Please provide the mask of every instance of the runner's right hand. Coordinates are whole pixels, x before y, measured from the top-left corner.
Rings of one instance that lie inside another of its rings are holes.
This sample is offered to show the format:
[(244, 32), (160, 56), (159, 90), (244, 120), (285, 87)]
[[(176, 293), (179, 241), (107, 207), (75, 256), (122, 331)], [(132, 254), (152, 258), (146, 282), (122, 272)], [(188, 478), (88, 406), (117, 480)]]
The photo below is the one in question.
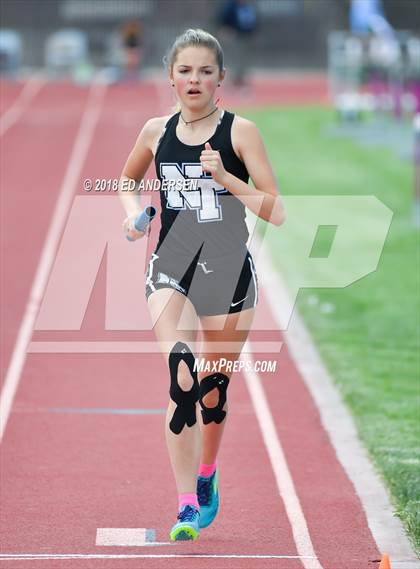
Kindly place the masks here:
[(129, 236), (131, 240), (136, 240), (142, 238), (145, 234), (145, 232), (139, 231), (136, 230), (134, 226), (135, 221), (138, 215), (138, 213), (134, 213), (126, 217), (123, 222), (122, 226), (125, 233)]

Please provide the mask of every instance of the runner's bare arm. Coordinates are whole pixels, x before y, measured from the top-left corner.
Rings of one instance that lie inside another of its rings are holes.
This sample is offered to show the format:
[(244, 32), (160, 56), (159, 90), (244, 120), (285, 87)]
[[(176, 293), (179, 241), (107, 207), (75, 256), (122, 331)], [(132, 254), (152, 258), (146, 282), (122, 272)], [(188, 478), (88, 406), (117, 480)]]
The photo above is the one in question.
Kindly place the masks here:
[(255, 188), (227, 172), (225, 187), (234, 194), (252, 211), (261, 218), (276, 225), (281, 225), (285, 219), (285, 212), (275, 176), (271, 167), (263, 141), (256, 126), (252, 121), (236, 116), (232, 128), (232, 144), (244, 163), (253, 182)]
[(146, 122), (141, 131), (131, 152), (130, 153), (124, 166), (120, 178), (119, 190), (118, 192), (124, 208), (128, 216), (137, 214), (141, 211), (140, 200), (140, 193), (137, 187), (137, 183), (143, 179), (154, 157), (153, 152), (157, 137), (160, 133), (162, 129), (165, 117), (155, 117)]

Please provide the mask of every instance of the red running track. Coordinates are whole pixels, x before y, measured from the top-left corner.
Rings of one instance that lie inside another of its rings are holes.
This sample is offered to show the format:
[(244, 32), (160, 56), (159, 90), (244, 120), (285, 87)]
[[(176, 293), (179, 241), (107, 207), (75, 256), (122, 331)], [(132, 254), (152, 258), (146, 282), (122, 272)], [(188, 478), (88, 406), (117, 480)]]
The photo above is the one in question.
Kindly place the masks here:
[(7, 82), (2, 81), (0, 84), (0, 117), (16, 102), (26, 83), (27, 82), (21, 81), (11, 82)]
[[(221, 510), (215, 525), (203, 531), (198, 542), (138, 547), (95, 546), (97, 528), (154, 528), (157, 542), (165, 543), (176, 515), (176, 491), (164, 440), (164, 411), (168, 396), (168, 376), (162, 356), (157, 353), (138, 354), (50, 353), (28, 353), (3, 439), (1, 496), (2, 508), (2, 554), (81, 554), (86, 558), (1, 559), (3, 566), (19, 568), (161, 568), (165, 567), (302, 569), (311, 565), (299, 558), (292, 528), (278, 490), (255, 411), (242, 373), (235, 374), (229, 388), (230, 413), (220, 456)], [(7, 371), (62, 180), (88, 97), (88, 91), (66, 84), (45, 85), (15, 125), (4, 135), (2, 157), (2, 247), (3, 251), (2, 292), (2, 378)], [(261, 379), (319, 563), (323, 569), (371, 569), (379, 555), (355, 490), (338, 461), (313, 402), (285, 345), (280, 353), (264, 354), (265, 358), (278, 360), (277, 372), (261, 374)], [(83, 196), (82, 181), (85, 177), (118, 178), (124, 161), (145, 119), (162, 113), (154, 84), (108, 87), (75, 192)], [(153, 340), (152, 332), (104, 331), (106, 261), (103, 257), (81, 331), (39, 331), (32, 333), (32, 345), (39, 341), (134, 340)], [(262, 290), (258, 319), (265, 322), (267, 329), (251, 333), (251, 345), (260, 340), (276, 341), (281, 338)], [(92, 555), (202, 555), (207, 557), (88, 558)], [(147, 319), (142, 283), (139, 284), (138, 310)], [(155, 414), (118, 414), (113, 410), (154, 410)], [(209, 555), (278, 556), (271, 558), (222, 558)], [(18, 94), (13, 86), (5, 85), (10, 100)]]

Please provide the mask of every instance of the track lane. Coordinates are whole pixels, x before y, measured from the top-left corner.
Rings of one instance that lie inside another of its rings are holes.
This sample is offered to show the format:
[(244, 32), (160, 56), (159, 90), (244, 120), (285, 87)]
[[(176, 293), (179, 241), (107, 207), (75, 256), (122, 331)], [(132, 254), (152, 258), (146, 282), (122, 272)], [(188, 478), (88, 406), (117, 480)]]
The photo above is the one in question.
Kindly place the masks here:
[[(149, 527), (158, 529), (157, 539), (165, 541), (174, 516), (170, 507), (163, 511), (159, 504), (176, 505), (176, 493), (163, 440), (162, 415), (129, 416), (85, 414), (64, 412), (63, 408), (164, 408), (167, 401), (167, 373), (160, 355), (29, 354), (4, 443), (5, 519), (9, 516), (5, 551), (40, 552), (138, 552), (140, 548), (93, 547), (96, 527)], [(280, 364), (276, 376), (263, 376), (263, 384), (306, 518), (315, 549), (325, 569), (336, 569), (342, 565), (352, 569), (368, 569), (378, 554), (357, 496), (335, 455), (319, 419), (319, 415), (285, 347), (280, 355), (273, 354)], [(197, 544), (182, 544), (182, 551), (214, 553), (220, 551), (296, 554), (289, 523), (276, 487), (243, 377), (241, 373), (232, 380), (231, 412), (220, 457), (222, 504), (221, 517), (213, 527), (205, 531)], [(116, 177), (139, 129), (139, 125), (153, 110), (153, 91), (145, 88), (141, 97), (143, 109), (138, 111), (139, 94), (120, 86), (107, 95), (92, 147), (81, 176)], [(174, 566), (174, 559), (151, 559), (146, 560), (67, 560), (9, 561), (15, 567), (42, 566), (49, 567), (159, 567)], [(103, 306), (106, 264), (101, 269), (81, 333), (103, 334)], [(257, 567), (302, 568), (298, 560), (202, 560), (182, 559), (182, 566), (225, 567)], [(259, 309), (268, 328), (275, 327), (263, 296)], [(279, 338), (279, 332), (253, 332), (252, 340)], [(62, 339), (66, 333), (36, 332), (34, 338)], [(147, 378), (139, 377), (139, 357), (147, 359)], [(146, 547), (139, 552), (158, 554), (156, 548)], [(12, 523), (12, 513), (17, 510), (21, 515)], [(156, 503), (149, 503), (150, 495), (156, 496)], [(159, 486), (150, 472), (157, 473)], [(109, 449), (115, 449), (110, 462)], [(254, 473), (258, 464), (258, 481)], [(126, 443), (134, 450), (128, 453)]]
[(30, 289), (39, 261), (39, 257), (46, 235), (62, 179), (87, 98), (87, 91), (65, 84), (54, 84), (44, 88), (38, 95), (31, 106), (14, 127), (6, 133), (2, 146), (0, 176), (1, 196), (0, 220), (2, 249), (1, 292), (2, 298), (0, 362), (1, 376), (3, 382), (25, 309)]
[[(156, 529), (156, 541), (166, 542), (176, 514), (176, 492), (163, 437), (164, 414), (142, 415), (81, 414), (66, 412), (62, 408), (99, 408), (164, 409), (167, 401), (167, 370), (161, 355), (148, 356), (148, 373), (139, 375), (137, 356), (56, 356), (48, 358), (32, 355), (28, 357), (26, 377), (33, 374), (32, 380), (23, 383), (4, 446), (3, 512), (9, 528), (2, 551), (133, 553), (140, 548), (94, 547), (96, 527), (143, 527)], [(239, 374), (232, 381), (232, 407), (220, 458), (221, 516), (211, 529), (204, 530), (197, 544), (183, 544), (182, 553), (242, 554), (296, 554), (290, 529), (280, 498), (275, 498), (276, 488), (257, 424), (243, 380)], [(169, 567), (173, 560), (148, 560), (148, 567)], [(279, 565), (279, 560), (263, 560), (260, 567), (291, 567), (285, 562)], [(255, 567), (255, 561), (231, 561), (234, 567)], [(96, 561), (97, 568), (113, 566), (111, 561)], [(23, 463), (31, 473), (30, 477), (20, 468)], [(146, 547), (141, 552), (156, 551)], [(19, 512), (13, 521), (12, 511)], [(261, 524), (261, 515), (267, 523)]]
[[(294, 482), (308, 526), (316, 554), (325, 569), (336, 569), (343, 566), (349, 569), (371, 569), (374, 561), (381, 557), (370, 531), (362, 506), (353, 486), (338, 460), (328, 436), (321, 423), (319, 413), (290, 356), (285, 342), (280, 354), (270, 354), (277, 362), (277, 374), (260, 374), (270, 407)], [(266, 315), (267, 320), (273, 318), (267, 310)]]
[[(160, 354), (147, 356), (147, 377), (138, 377), (138, 356), (30, 354), (27, 359), (3, 446), (4, 472), (4, 519), (8, 519), (8, 529), (3, 551), (63, 552), (66, 546), (72, 551), (98, 551), (93, 541), (97, 527), (151, 527), (157, 530), (157, 538), (164, 541), (176, 515), (176, 493), (163, 438), (163, 416), (122, 417), (117, 415), (82, 414), (50, 411), (62, 407), (116, 407), (163, 408), (167, 401), (167, 372)], [(211, 552), (253, 553), (272, 553), (296, 555), (290, 529), (280, 500), (271, 500), (274, 489), (273, 477), (243, 382), (239, 377), (232, 394), (242, 407), (236, 417), (233, 409), (221, 459), (221, 483), (226, 486), (224, 507), (226, 514), (214, 528), (196, 544), (186, 544), (189, 551), (207, 551), (211, 543)], [(108, 94), (82, 176), (114, 177), (121, 167), (121, 161), (138, 130), (116, 125), (114, 105), (128, 94), (117, 88)], [(264, 511), (271, 522), (258, 530), (254, 529), (255, 500), (248, 488), (256, 478), (247, 447), (251, 439), (255, 448), (252, 459), (257, 461)], [(105, 280), (98, 277), (92, 302), (83, 326), (94, 334), (103, 332), (103, 314), (98, 300), (103, 299)], [(261, 567), (302, 568), (299, 560), (264, 560)], [(110, 148), (109, 135), (119, 130), (122, 150)], [(152, 558), (146, 562), (152, 567), (172, 566), (173, 560)], [(229, 560), (233, 567), (255, 567), (255, 560)], [(115, 568), (115, 560), (76, 561)], [(149, 472), (158, 472), (162, 479), (161, 488), (156, 488), (156, 480)], [(43, 561), (44, 566), (64, 565), (66, 561)], [(247, 415), (251, 427), (245, 431), (242, 423)], [(172, 503), (174, 508), (160, 508), (155, 505)], [(137, 109), (137, 100), (131, 93), (133, 109)], [(20, 515), (12, 521), (12, 512), (17, 509)], [(43, 332), (59, 339), (61, 333)], [(238, 471), (242, 474), (240, 484), (236, 483)], [(14, 566), (24, 564), (28, 561), (14, 561)], [(135, 561), (117, 561), (124, 566)], [(134, 508), (135, 496), (139, 496), (139, 504)], [(156, 495), (156, 504), (148, 499)], [(184, 564), (198, 563), (187, 559)], [(205, 567), (207, 560), (198, 561)], [(161, 383), (153, 377), (162, 377)]]
[(24, 82), (18, 82), (4, 79), (0, 79), (0, 120), (3, 115), (8, 109), (12, 105), (16, 102), (22, 89), (24, 85)]

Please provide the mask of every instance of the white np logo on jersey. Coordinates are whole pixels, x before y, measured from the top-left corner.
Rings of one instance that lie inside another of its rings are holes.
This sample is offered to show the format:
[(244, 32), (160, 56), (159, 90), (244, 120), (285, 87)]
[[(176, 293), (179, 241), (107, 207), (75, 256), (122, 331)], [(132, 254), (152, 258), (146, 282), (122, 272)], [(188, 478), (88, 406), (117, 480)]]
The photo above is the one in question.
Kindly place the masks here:
[(201, 223), (223, 220), (222, 206), (219, 204), (218, 193), (228, 193), (225, 188), (213, 180), (212, 177), (203, 175), (201, 164), (197, 163), (182, 163), (182, 170), (177, 163), (160, 163), (160, 174), (162, 179), (166, 181), (168, 180), (181, 181), (193, 180), (197, 182), (197, 189), (192, 190), (188, 189), (180, 190), (178, 182), (166, 190), (167, 197), (167, 207), (175, 210), (195, 209), (197, 212), (197, 221)]

